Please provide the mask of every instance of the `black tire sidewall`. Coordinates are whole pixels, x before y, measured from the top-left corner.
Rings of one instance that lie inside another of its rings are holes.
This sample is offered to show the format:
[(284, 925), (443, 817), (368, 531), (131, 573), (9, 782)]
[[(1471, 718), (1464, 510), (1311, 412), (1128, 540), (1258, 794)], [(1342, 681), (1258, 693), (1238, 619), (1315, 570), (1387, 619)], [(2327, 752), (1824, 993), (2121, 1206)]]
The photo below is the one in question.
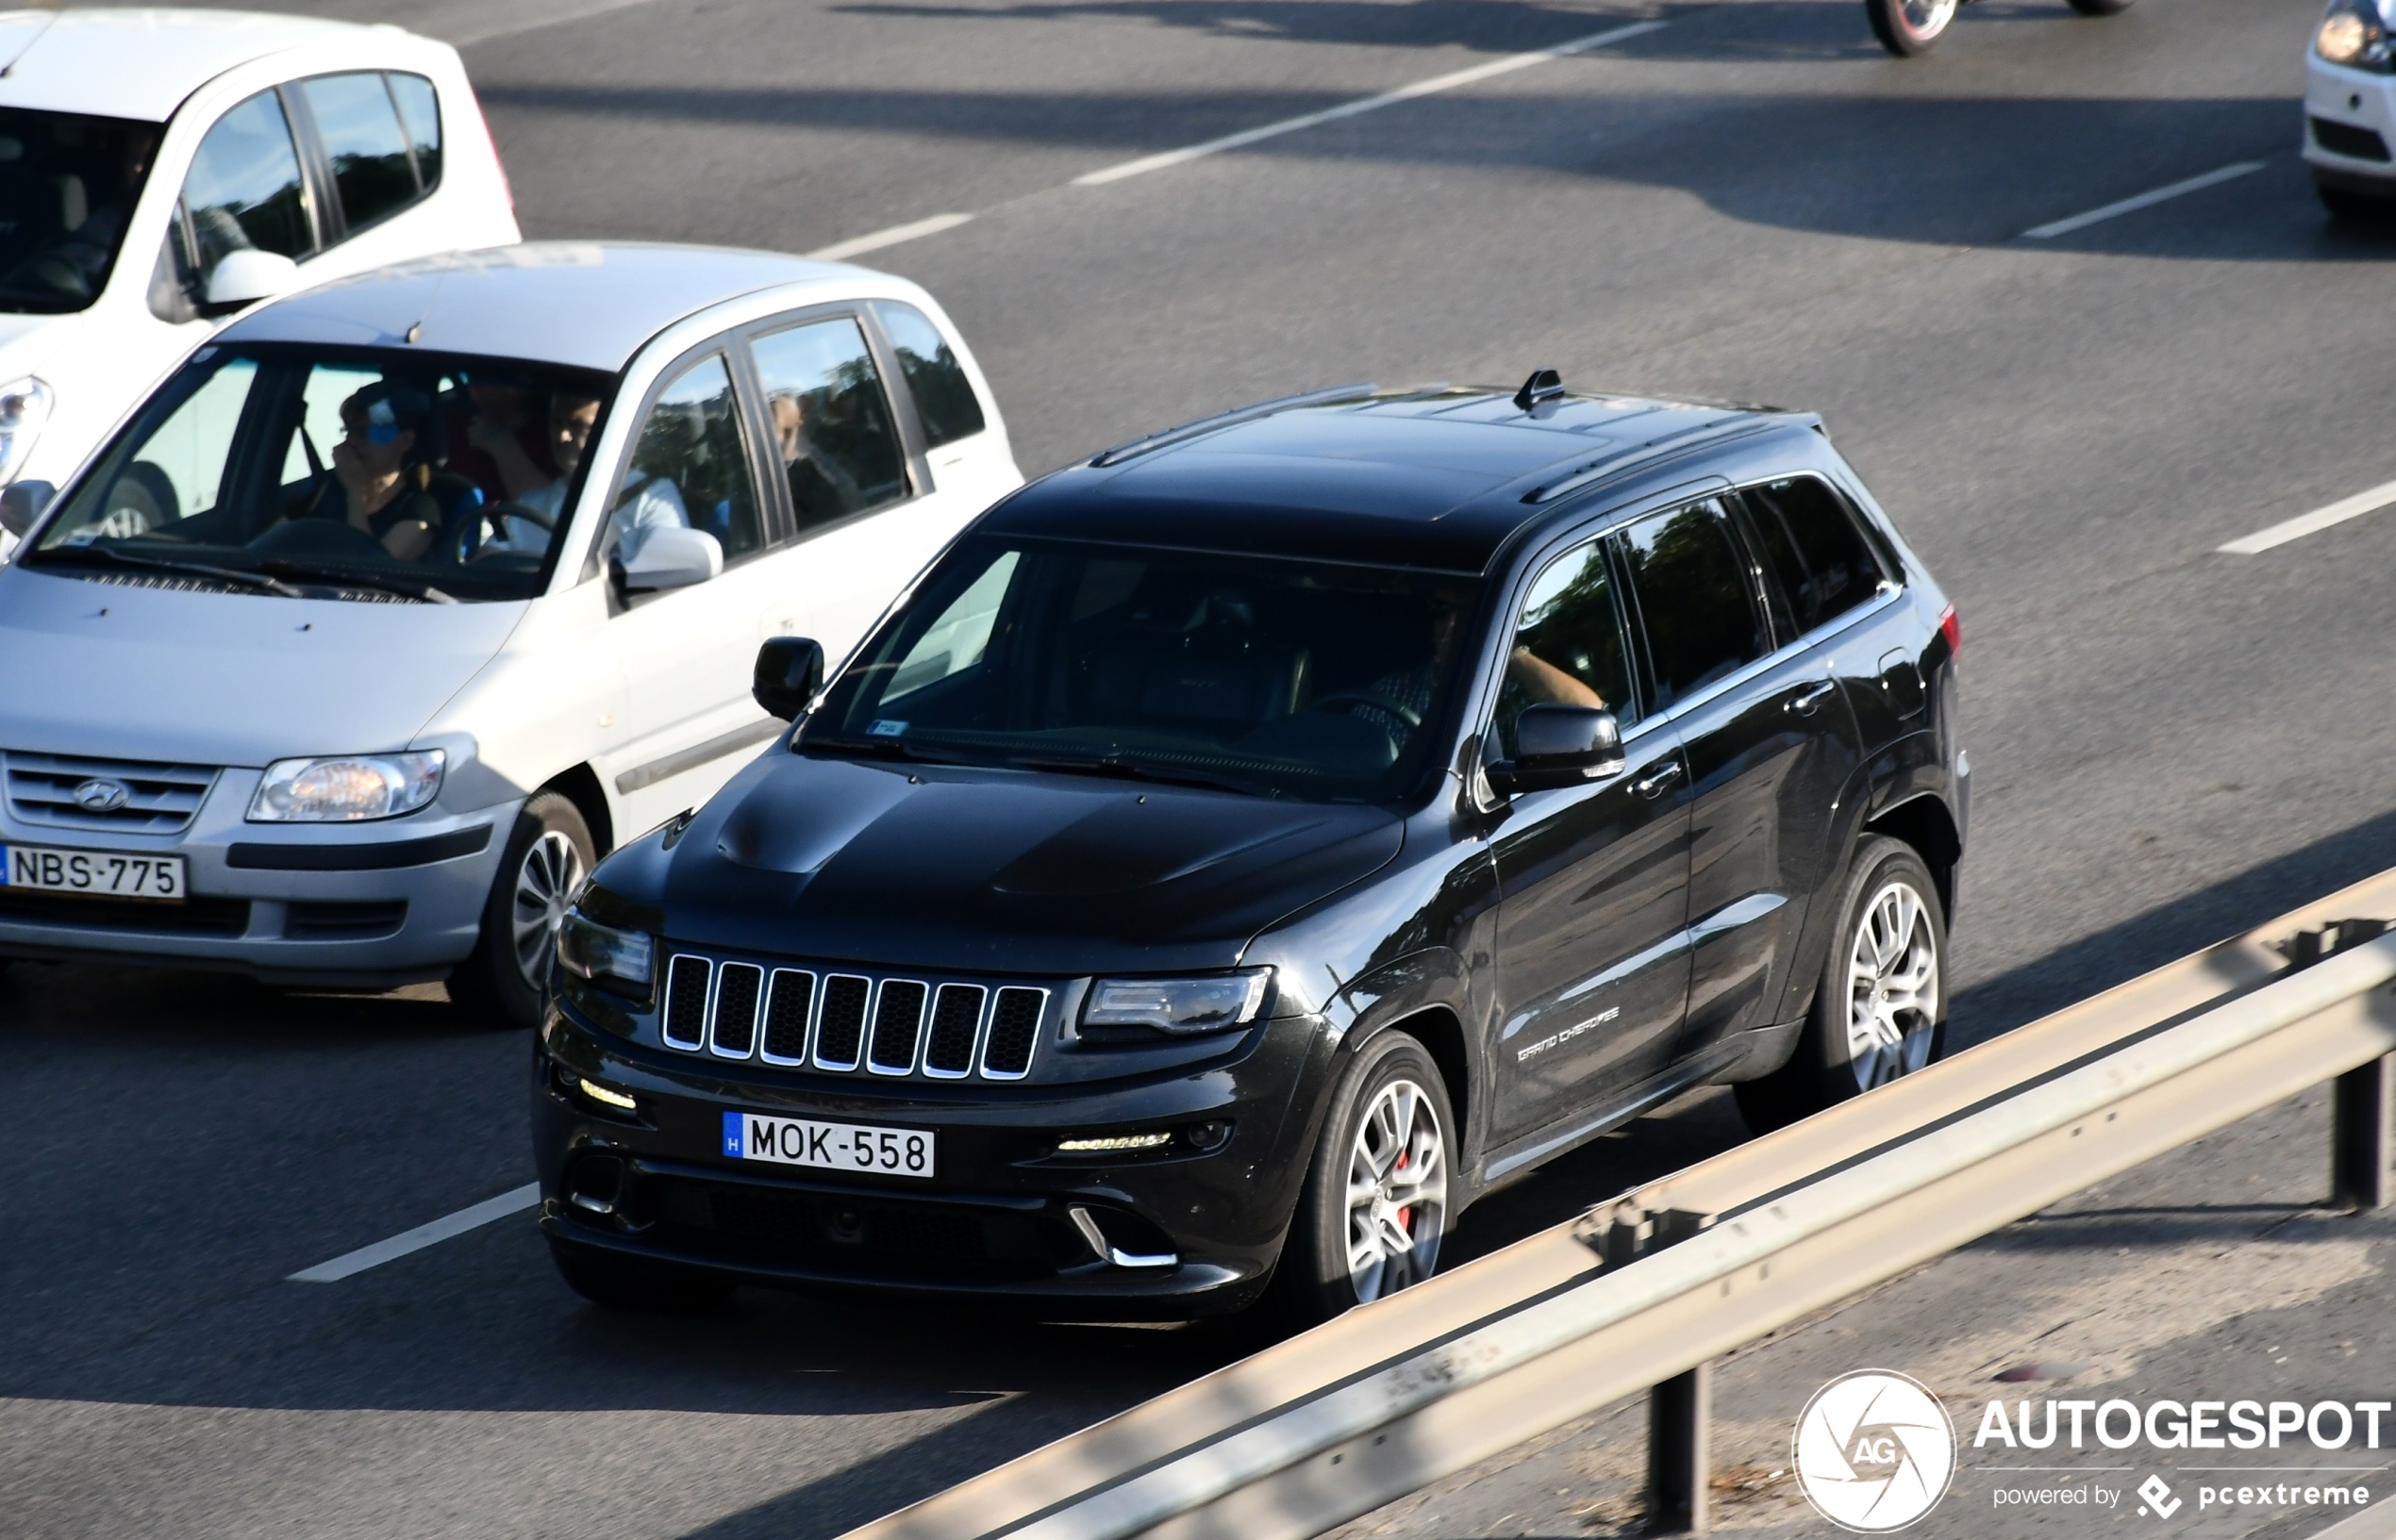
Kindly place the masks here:
[(595, 846), (586, 820), (571, 799), (553, 791), (541, 791), (528, 799), (515, 820), (486, 901), (475, 950), (453, 975), (450, 985), (453, 1000), (495, 1027), (530, 1027), (538, 1024), (545, 1002), (545, 981), (525, 981), (515, 960), (512, 929), (515, 885), (528, 851), (547, 832), (562, 833), (577, 846), (586, 874), (596, 863)]
[(1943, 906), (1937, 884), (1920, 855), (1906, 843), (1876, 835), (1860, 841), (1840, 896), (1838, 923), (1806, 1021), (1805, 1056), (1822, 1080), (1823, 1103), (1857, 1096), (1847, 1030), (1850, 1002), (1847, 969), (1855, 934), (1867, 902), (1889, 880), (1903, 879), (1918, 894), (1930, 915), (1938, 969), (1938, 994), (1929, 1063), (1943, 1057), (1947, 1007), (1948, 946)]
[(1360, 1047), (1339, 1081), (1322, 1123), (1273, 1281), (1273, 1292), (1289, 1323), (1301, 1329), (1333, 1317), (1358, 1303), (1347, 1267), (1346, 1167), (1361, 1117), (1384, 1086), (1398, 1079), (1411, 1080), (1429, 1097), (1439, 1125), (1447, 1171), (1447, 1196), (1441, 1207), (1442, 1250), (1454, 1222), (1458, 1190), (1457, 1131), (1447, 1088), (1428, 1051), (1412, 1035), (1394, 1029), (1382, 1031)]

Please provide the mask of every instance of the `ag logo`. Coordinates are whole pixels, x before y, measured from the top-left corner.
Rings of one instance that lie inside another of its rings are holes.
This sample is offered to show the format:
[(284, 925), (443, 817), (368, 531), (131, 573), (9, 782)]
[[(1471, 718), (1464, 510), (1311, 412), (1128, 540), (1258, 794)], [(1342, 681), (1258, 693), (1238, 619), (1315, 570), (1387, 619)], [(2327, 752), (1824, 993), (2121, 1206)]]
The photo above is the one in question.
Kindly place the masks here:
[(1945, 1494), (1955, 1466), (1956, 1442), (1953, 1425), (1938, 1399), (1916, 1381), (1892, 1371), (1862, 1370), (1835, 1379), (1816, 1393), (1800, 1416), (1793, 1442), (1793, 1465), (1805, 1497), (1818, 1513), (1836, 1525), (1851, 1531), (1876, 1534), (1900, 1529), (1926, 1515)]

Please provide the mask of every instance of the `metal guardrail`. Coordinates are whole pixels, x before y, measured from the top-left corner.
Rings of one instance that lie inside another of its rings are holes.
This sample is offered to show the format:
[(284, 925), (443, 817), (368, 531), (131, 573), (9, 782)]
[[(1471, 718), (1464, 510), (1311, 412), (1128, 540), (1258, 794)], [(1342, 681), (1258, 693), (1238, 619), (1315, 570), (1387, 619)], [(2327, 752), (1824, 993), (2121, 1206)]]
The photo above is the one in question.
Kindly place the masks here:
[(2390, 871), (1822, 1114), (1600, 1205), (1584, 1216), (1270, 1349), (857, 1531), (847, 1540), (1303, 1540), (1633, 1393), (1651, 1388), (1650, 1515), (1665, 1528), (1705, 1528), (1707, 1363), (1715, 1357), (2321, 1082), (2334, 1078), (2334, 1201), (2361, 1208), (2386, 1203), (2396, 1007), (2396, 871)]

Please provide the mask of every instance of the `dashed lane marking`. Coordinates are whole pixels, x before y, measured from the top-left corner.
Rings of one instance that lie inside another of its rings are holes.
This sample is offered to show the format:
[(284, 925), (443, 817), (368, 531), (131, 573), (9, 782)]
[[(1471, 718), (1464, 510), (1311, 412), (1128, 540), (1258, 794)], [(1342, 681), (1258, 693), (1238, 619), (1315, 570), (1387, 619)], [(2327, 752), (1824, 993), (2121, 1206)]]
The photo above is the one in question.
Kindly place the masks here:
[(327, 1283), (341, 1281), (353, 1275), (536, 1206), (540, 1198), (539, 1183), (533, 1183), (291, 1275), (287, 1281)]

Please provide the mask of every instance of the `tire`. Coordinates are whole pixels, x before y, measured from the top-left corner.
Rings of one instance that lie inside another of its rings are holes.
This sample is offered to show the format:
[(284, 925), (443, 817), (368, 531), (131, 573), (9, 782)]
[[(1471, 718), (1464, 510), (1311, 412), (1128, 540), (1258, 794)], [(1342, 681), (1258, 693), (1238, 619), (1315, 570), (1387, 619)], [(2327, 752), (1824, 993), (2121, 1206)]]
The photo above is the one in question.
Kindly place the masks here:
[(541, 1020), (557, 925), (596, 857), (587, 821), (570, 799), (550, 790), (530, 797), (515, 820), (487, 902), (474, 952), (454, 971), (446, 985), (452, 1002), (487, 1025), (506, 1029), (533, 1027)]
[[(1287, 1324), (1301, 1330), (1430, 1276), (1455, 1210), (1450, 1197), (1456, 1130), (1444, 1083), (1431, 1058), (1415, 1038), (1392, 1030), (1369, 1041), (1342, 1077), (1326, 1114), (1271, 1288), (1279, 1313)], [(1371, 1202), (1351, 1205), (1351, 1170), (1369, 1176)], [(1403, 1251), (1390, 1244), (1393, 1237), (1411, 1239)]]
[(2129, 8), (2135, 0), (2067, 0), (2072, 9), (2082, 16), (2094, 18), (2116, 15)]
[(1942, 1057), (1945, 1030), (1945, 921), (1937, 886), (1920, 855), (1899, 840), (1870, 835), (1859, 843), (1839, 896), (1838, 928), (1791, 1058), (1780, 1070), (1733, 1087), (1742, 1118), (1755, 1134), (1772, 1132)]
[(732, 1291), (729, 1284), (711, 1275), (674, 1265), (628, 1256), (550, 1237), (551, 1254), (559, 1275), (569, 1287), (588, 1300), (607, 1308), (655, 1313), (693, 1312), (721, 1306)]
[(2320, 202), (2332, 218), (2341, 224), (2382, 232), (2396, 227), (2396, 200), (2317, 184), (2315, 190)]
[(1897, 58), (1918, 58), (1929, 54), (1954, 20), (1960, 0), (1865, 0), (1865, 9), (1874, 35), (1886, 50)]

